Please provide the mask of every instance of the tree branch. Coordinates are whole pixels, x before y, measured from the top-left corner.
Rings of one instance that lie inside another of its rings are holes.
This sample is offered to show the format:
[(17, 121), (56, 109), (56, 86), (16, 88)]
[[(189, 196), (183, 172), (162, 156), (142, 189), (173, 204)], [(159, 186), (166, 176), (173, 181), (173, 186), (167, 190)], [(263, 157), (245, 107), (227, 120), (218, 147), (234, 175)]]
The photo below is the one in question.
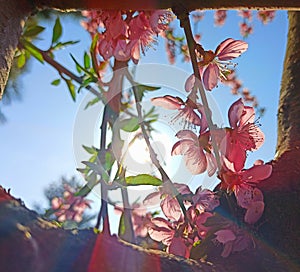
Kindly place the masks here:
[[(70, 9), (84, 9), (91, 8), (114, 9), (132, 9), (137, 10), (141, 9), (144, 10), (165, 9), (170, 8), (178, 4), (179, 0), (146, 0), (142, 1), (138, 0), (129, 0), (125, 1), (113, 0), (108, 1), (102, 0), (36, 0), (34, 1), (38, 8), (42, 9), (47, 8), (55, 8), (63, 10)], [(204, 10), (219, 9), (276, 9), (297, 10), (300, 10), (300, 1), (278, 0), (252, 0), (250, 3), (249, 0), (186, 0), (180, 3), (185, 6), (189, 10), (200, 9)]]

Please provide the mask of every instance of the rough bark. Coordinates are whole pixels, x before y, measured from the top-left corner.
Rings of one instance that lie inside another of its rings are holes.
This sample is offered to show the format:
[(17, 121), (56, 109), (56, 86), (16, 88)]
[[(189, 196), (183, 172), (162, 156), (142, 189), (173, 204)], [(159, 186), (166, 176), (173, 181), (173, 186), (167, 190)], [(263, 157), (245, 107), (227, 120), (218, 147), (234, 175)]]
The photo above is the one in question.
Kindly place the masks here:
[(289, 28), (288, 32), (286, 53), (284, 63), (278, 111), (278, 131), (277, 150), (276, 157), (280, 157), (284, 152), (300, 148), (300, 75), (299, 77), (300, 69), (300, 12), (288, 12), (289, 20)]
[(95, 234), (92, 229), (86, 230), (63, 230), (53, 223), (43, 220), (34, 212), (29, 210), (18, 200), (16, 200), (6, 194), (4, 190), (0, 187), (0, 263), (1, 271), (10, 272), (21, 272), (25, 271), (44, 272), (69, 272), (82, 272), (84, 271), (95, 272), (103, 271), (108, 272), (162, 272), (184, 271), (188, 272), (223, 271), (221, 267), (218, 267), (208, 263), (200, 263), (171, 255), (157, 250), (146, 250), (138, 246), (135, 246), (120, 240), (115, 236), (105, 236), (102, 234)]
[(0, 99), (2, 98), (3, 92), (8, 78), (14, 55), (22, 30), (22, 28), (26, 19), (30, 14), (34, 7), (29, 1), (23, 0), (15, 1), (0, 0)]

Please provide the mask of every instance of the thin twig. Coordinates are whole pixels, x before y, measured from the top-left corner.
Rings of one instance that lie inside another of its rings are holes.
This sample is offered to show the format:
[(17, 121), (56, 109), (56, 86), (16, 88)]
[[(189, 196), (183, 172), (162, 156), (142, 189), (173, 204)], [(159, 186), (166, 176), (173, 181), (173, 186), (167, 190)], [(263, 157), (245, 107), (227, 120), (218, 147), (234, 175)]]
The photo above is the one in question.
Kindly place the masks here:
[(205, 91), (202, 83), (198, 65), (197, 60), (196, 52), (195, 51), (196, 47), (196, 43), (193, 37), (188, 11), (181, 5), (172, 9), (180, 21), (180, 25), (184, 30), (186, 38), (193, 69), (194, 75), (196, 79), (195, 85), (198, 87), (200, 96), (203, 104), (205, 114), (208, 124), (209, 129), (211, 133), (211, 138), (213, 150), (216, 160), (219, 171), (221, 168), (221, 162), (219, 153), (217, 143), (214, 136), (212, 132), (215, 130), (215, 126), (213, 123), (212, 118), (207, 99)]
[(131, 83), (136, 103), (137, 115), (138, 113), (139, 124), (141, 128), (144, 139), (149, 150), (150, 156), (151, 161), (161, 174), (162, 180), (164, 184), (171, 192), (173, 197), (177, 197), (176, 198), (179, 204), (184, 215), (185, 220), (187, 219), (186, 214), (186, 209), (184, 205), (182, 196), (175, 187), (167, 174), (157, 158), (157, 156), (150, 142), (150, 138), (148, 134), (146, 129), (146, 125), (143, 117), (142, 110), (141, 102), (138, 95), (136, 86), (137, 84), (132, 77), (128, 70), (129, 69), (126, 69), (125, 74), (130, 83)]

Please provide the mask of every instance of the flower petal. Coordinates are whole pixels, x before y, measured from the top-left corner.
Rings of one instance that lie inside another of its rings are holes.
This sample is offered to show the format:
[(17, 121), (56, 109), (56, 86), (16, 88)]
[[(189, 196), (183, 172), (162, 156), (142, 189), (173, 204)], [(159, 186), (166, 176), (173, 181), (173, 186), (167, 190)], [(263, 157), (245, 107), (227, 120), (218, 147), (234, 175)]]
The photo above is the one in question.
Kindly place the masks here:
[(194, 142), (191, 140), (186, 139), (182, 140), (181, 140), (177, 142), (176, 142), (172, 148), (171, 153), (172, 157), (174, 155), (184, 155), (190, 148), (190, 147), (194, 145)]
[(194, 175), (196, 175), (202, 173), (206, 170), (207, 166), (207, 162), (206, 157), (202, 148), (200, 147), (195, 146), (191, 146), (184, 155), (185, 157), (185, 163), (188, 170)]
[(216, 237), (216, 240), (223, 244), (225, 244), (231, 241), (234, 241), (236, 239), (236, 235), (229, 229), (223, 229), (218, 231), (217, 230), (214, 234), (218, 237)]
[(167, 250), (167, 252), (175, 255), (181, 256), (187, 258), (189, 257), (189, 253), (187, 247), (184, 242), (183, 238), (179, 237), (174, 237), (171, 242)]
[(163, 108), (172, 110), (179, 109), (184, 105), (183, 101), (180, 98), (171, 96), (169, 95), (165, 95), (167, 96), (161, 97), (152, 98), (151, 101), (153, 105), (163, 107)]
[(195, 84), (195, 77), (193, 73), (192, 75), (190, 75), (187, 79), (185, 83), (185, 88), (186, 92), (190, 92), (194, 86)]
[(244, 105), (241, 98), (239, 99), (231, 105), (228, 111), (228, 117), (230, 125), (232, 128), (236, 128), (243, 114), (244, 109)]
[(175, 136), (180, 139), (189, 139), (194, 141), (195, 142), (199, 141), (198, 140), (198, 138), (196, 134), (190, 130), (180, 130), (180, 132), (179, 130)]
[(242, 171), (242, 178), (245, 182), (249, 184), (258, 183), (258, 182), (267, 178), (271, 175), (272, 171), (272, 166), (268, 164), (264, 164), (266, 165), (255, 165), (252, 167), (246, 170)]
[(264, 202), (262, 201), (255, 201), (254, 203), (253, 201), (247, 210), (247, 211), (244, 218), (245, 222), (250, 223), (248, 224), (253, 224), (257, 222), (260, 218), (261, 217), (264, 210)]
[(169, 220), (174, 221), (179, 221), (179, 220), (183, 214), (182, 213), (180, 206), (176, 198), (168, 195), (168, 196), (163, 199), (161, 203), (161, 208), (164, 214)]
[(216, 56), (222, 61), (230, 60), (239, 56), (248, 49), (248, 45), (246, 42), (239, 40), (235, 40), (231, 38), (229, 38), (220, 43), (215, 52)]
[(204, 86), (207, 90), (211, 90), (215, 87), (217, 86), (219, 74), (219, 67), (214, 63), (210, 63), (207, 67), (203, 73), (203, 82)]

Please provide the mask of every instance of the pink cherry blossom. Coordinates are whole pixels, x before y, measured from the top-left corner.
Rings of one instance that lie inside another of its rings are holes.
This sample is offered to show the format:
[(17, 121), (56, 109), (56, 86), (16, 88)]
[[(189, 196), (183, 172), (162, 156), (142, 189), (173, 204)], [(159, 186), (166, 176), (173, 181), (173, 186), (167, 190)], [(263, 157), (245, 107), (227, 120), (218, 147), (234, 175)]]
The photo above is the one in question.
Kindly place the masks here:
[(218, 196), (213, 192), (208, 189), (203, 189), (202, 190), (201, 185), (196, 191), (195, 195), (192, 197), (193, 205), (200, 211), (212, 211), (220, 204)]
[(249, 35), (253, 33), (253, 27), (245, 22), (239, 24), (240, 30), (240, 34), (245, 38), (249, 36)]
[[(171, 190), (169, 190), (167, 186), (163, 186), (161, 187), (160, 187), (158, 192), (154, 192), (150, 194), (144, 199), (143, 204), (146, 206), (150, 206), (156, 205), (159, 203), (164, 214), (169, 220), (174, 221), (179, 221), (181, 220), (183, 216), (181, 208), (176, 198), (173, 194)], [(174, 186), (178, 191), (181, 195), (188, 195), (192, 193), (189, 188), (186, 184), (174, 183)]]
[(174, 121), (178, 120), (180, 118), (184, 119), (184, 122), (187, 123), (199, 126), (201, 126), (201, 130), (206, 130), (207, 128), (207, 122), (205, 116), (203, 112), (203, 107), (200, 103), (195, 104), (192, 100), (188, 98), (185, 102), (180, 98), (169, 95), (164, 95), (166, 96), (152, 98), (151, 101), (153, 105), (162, 107), (166, 109), (173, 110), (177, 110), (179, 111), (178, 115), (172, 120)]
[(184, 155), (185, 162), (186, 166), (191, 173), (195, 175), (202, 173), (207, 170), (209, 176), (212, 176), (215, 172), (217, 168), (215, 158), (212, 153), (212, 149), (209, 142), (209, 133), (207, 132), (199, 135), (199, 137), (193, 132), (189, 130), (180, 130), (176, 135), (180, 140), (174, 144), (171, 153), (173, 155)]
[(137, 63), (140, 57), (140, 50), (144, 53), (145, 49), (149, 47), (155, 41), (155, 37), (164, 30), (165, 30), (171, 19), (171, 13), (165, 10), (145, 11), (126, 11), (104, 10), (98, 11), (84, 11), (82, 14), (88, 19), (81, 24), (92, 34), (93, 38), (97, 33), (98, 37), (96, 51), (105, 60), (107, 60), (113, 56), (120, 61), (127, 61), (131, 59), (134, 63)]
[(87, 208), (90, 208), (90, 205), (91, 201), (85, 199), (81, 196), (75, 196), (75, 190), (66, 184), (64, 187), (65, 189), (63, 196), (64, 197), (54, 197), (51, 201), (51, 205), (55, 215), (56, 216), (58, 221), (63, 222), (67, 220), (72, 220), (78, 223), (82, 221), (82, 216), (84, 212)]
[[(203, 83), (206, 90), (211, 90), (217, 86), (218, 80), (226, 80), (227, 76), (231, 73), (232, 68), (229, 67), (234, 64), (229, 61), (238, 57), (247, 50), (248, 46), (246, 42), (240, 40), (236, 40), (229, 38), (219, 44), (214, 53), (212, 50), (200, 52), (202, 59), (198, 64)], [(194, 86), (192, 77), (189, 77), (185, 85), (190, 87), (190, 89)], [(185, 88), (188, 92), (189, 89)]]
[(246, 158), (246, 152), (256, 150), (260, 148), (264, 141), (264, 134), (255, 122), (255, 113), (253, 107), (245, 106), (242, 101), (242, 99), (238, 99), (237, 101), (233, 103), (229, 109), (228, 114), (229, 122), (231, 128), (226, 128), (226, 135), (221, 143), (221, 151), (229, 161), (233, 163), (235, 170), (238, 171), (242, 169), (244, 165)]
[(242, 18), (247, 20), (250, 21), (252, 20), (252, 11), (250, 10), (240, 10), (239, 12), (238, 10), (238, 15), (242, 17)]
[(225, 21), (227, 17), (227, 11), (225, 10), (217, 10), (216, 12), (215, 10), (214, 17), (214, 24), (217, 26), (221, 26), (225, 24)]
[(270, 22), (274, 19), (276, 11), (272, 10), (260, 10), (262, 11), (258, 11), (257, 15), (259, 20), (264, 24), (266, 24)]
[(248, 169), (235, 172), (234, 169), (226, 159), (224, 161), (226, 165), (225, 167), (224, 165), (220, 175), (221, 181), (221, 188), (234, 192), (237, 200), (237, 204), (241, 207), (246, 209), (246, 213), (244, 219), (246, 223), (253, 224), (258, 221), (262, 214), (264, 210), (263, 194), (256, 186), (260, 181), (266, 179), (271, 175), (272, 171), (272, 166), (267, 164), (256, 164), (252, 167)]
[(249, 235), (244, 231), (236, 226), (232, 224), (227, 227), (229, 228), (219, 230), (215, 232), (216, 237), (215, 240), (219, 243), (223, 244), (224, 246), (221, 256), (225, 258), (229, 256), (232, 252), (239, 252), (251, 247), (252, 241)]

